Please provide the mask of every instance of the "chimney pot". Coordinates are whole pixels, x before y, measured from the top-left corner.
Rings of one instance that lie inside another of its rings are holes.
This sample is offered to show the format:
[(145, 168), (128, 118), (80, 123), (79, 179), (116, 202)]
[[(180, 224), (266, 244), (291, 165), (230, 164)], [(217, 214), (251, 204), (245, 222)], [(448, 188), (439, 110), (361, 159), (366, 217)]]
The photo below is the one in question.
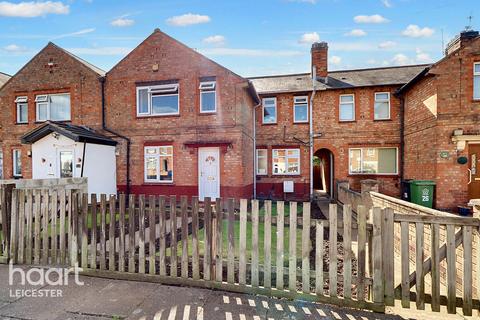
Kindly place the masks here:
[(328, 44), (325, 42), (316, 42), (312, 44), (311, 51), (311, 68), (316, 67), (316, 76), (326, 78), (328, 75)]

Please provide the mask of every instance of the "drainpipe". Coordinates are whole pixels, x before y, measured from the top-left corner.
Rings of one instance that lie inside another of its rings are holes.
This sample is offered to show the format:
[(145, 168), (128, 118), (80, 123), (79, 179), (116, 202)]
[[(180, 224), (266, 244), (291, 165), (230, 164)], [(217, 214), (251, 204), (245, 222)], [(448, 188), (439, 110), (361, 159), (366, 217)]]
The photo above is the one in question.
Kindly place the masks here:
[(82, 178), (84, 175), (84, 168), (85, 160), (86, 148), (87, 142), (84, 142), (82, 158), (81, 176)]
[(314, 65), (312, 68), (312, 83), (313, 89), (312, 94), (310, 99), (309, 114), (309, 145), (310, 167), (310, 199), (313, 199), (313, 144), (313, 112), (314, 100), (316, 92), (316, 86), (315, 88), (316, 78), (316, 68)]
[(130, 154), (131, 140), (127, 137), (116, 132), (108, 128), (106, 124), (105, 95), (105, 83), (106, 77), (100, 77), (99, 80), (101, 84), (102, 104), (102, 129), (112, 134), (117, 137), (122, 139), (126, 141), (127, 145), (126, 164), (126, 194), (129, 195), (130, 193), (130, 165), (129, 167), (130, 159)]

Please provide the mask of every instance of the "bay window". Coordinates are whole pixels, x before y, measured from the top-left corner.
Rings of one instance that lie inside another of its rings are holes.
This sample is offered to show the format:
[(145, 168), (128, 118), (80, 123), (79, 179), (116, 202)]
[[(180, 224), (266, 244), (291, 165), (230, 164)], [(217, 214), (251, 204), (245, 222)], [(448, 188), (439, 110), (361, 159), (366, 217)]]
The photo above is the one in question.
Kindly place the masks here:
[(388, 174), (393, 175), (398, 173), (397, 152), (398, 152), (397, 148), (391, 147), (386, 147), (382, 148), (353, 148), (349, 149), (349, 174)]
[(256, 169), (257, 175), (266, 175), (268, 172), (268, 150), (266, 149), (257, 149), (256, 152), (256, 161), (257, 167)]
[(474, 66), (473, 93), (473, 98), (476, 100), (480, 100), (480, 62), (476, 62), (475, 64), (474, 62)]
[(179, 86), (176, 82), (172, 84), (169, 84), (145, 87), (137, 87), (137, 115), (140, 116), (173, 115), (179, 115)]
[(344, 95), (340, 95), (339, 112), (339, 120), (342, 121), (354, 121), (355, 119), (355, 108), (354, 95), (352, 94), (348, 94)]
[(200, 93), (200, 111), (201, 113), (205, 113), (216, 112), (216, 82), (214, 81), (210, 81), (206, 82), (201, 82), (199, 87)]
[(308, 97), (306, 96), (301, 96), (297, 97), (294, 97), (294, 122), (297, 123), (303, 123), (308, 122)]
[(16, 105), (16, 115), (17, 123), (28, 123), (28, 98), (25, 96), (19, 96), (21, 97), (17, 97), (15, 101)]
[(278, 122), (277, 121), (277, 113), (276, 98), (264, 98), (262, 101), (263, 108), (262, 117), (262, 122), (265, 124), (269, 124)]
[(300, 174), (300, 149), (273, 149), (272, 154), (272, 170), (274, 175), (296, 175)]
[(377, 120), (385, 120), (390, 119), (390, 93), (386, 92), (381, 92), (379, 93), (375, 93), (374, 112), (374, 119)]
[(173, 182), (173, 146), (159, 146), (151, 147), (149, 146), (144, 148), (145, 175), (145, 182)]
[(71, 120), (70, 94), (52, 94), (50, 95), (37, 95), (35, 99), (36, 105), (36, 121), (45, 121), (49, 120), (56, 121), (67, 121)]

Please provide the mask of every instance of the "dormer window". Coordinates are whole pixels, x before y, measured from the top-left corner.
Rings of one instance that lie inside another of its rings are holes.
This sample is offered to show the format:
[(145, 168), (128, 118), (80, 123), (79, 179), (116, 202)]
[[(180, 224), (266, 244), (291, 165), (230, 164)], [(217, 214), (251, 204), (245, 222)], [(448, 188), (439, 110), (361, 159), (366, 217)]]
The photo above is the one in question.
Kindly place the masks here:
[(36, 105), (36, 121), (40, 122), (49, 120), (56, 121), (67, 121), (71, 120), (70, 99), (70, 94), (66, 93), (61, 94), (37, 95), (35, 99)]
[(175, 115), (179, 115), (179, 86), (177, 82), (173, 84), (169, 84), (143, 87), (137, 87), (137, 115), (140, 116)]
[(216, 82), (214, 81), (210, 81), (206, 82), (201, 82), (199, 87), (200, 93), (200, 112), (203, 113), (207, 113), (216, 112)]
[(28, 98), (25, 96), (19, 96), (21, 97), (17, 97), (15, 101), (16, 105), (16, 120), (18, 124), (28, 123)]

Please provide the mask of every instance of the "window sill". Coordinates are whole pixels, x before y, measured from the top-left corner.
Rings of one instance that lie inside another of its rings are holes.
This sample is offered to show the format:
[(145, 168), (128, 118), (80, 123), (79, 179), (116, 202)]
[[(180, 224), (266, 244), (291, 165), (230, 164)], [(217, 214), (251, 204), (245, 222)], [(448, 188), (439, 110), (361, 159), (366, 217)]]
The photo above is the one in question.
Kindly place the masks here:
[(348, 176), (349, 177), (360, 177), (364, 178), (367, 177), (381, 177), (398, 178), (399, 176), (399, 174), (371, 174), (361, 173), (357, 174), (353, 173), (349, 173)]
[(269, 177), (274, 178), (299, 178), (303, 176), (300, 174), (294, 174), (290, 175), (286, 174), (273, 174)]
[(346, 124), (350, 123), (354, 123), (357, 121), (355, 120), (340, 120), (337, 122), (341, 124), (344, 123), (348, 123)]
[(157, 115), (139, 115), (137, 114), (136, 118), (139, 119), (157, 118), (167, 118), (180, 117), (180, 114), (175, 114)]
[(143, 184), (141, 185), (148, 186), (173, 186), (176, 184), (173, 182), (143, 182)]
[(268, 126), (273, 125), (277, 125), (277, 122), (273, 123), (263, 123), (262, 121), (261, 125)]
[(27, 125), (30, 123), (26, 122), (16, 122), (15, 125)]
[(217, 111), (207, 111), (209, 112), (205, 111), (205, 112), (200, 111), (199, 114), (199, 116), (206, 116), (213, 115), (217, 114)]
[(309, 123), (309, 121), (294, 121), (293, 124), (298, 125), (296, 124), (301, 125), (308, 125)]
[(381, 122), (388, 121), (386, 122), (391, 121), (393, 120), (390, 118), (386, 119), (373, 119), (375, 123), (376, 122)]
[(45, 123), (49, 121), (57, 122), (66, 123), (70, 123), (73, 121), (71, 120), (45, 120), (39, 121), (37, 120), (33, 123), (36, 124), (41, 124)]

